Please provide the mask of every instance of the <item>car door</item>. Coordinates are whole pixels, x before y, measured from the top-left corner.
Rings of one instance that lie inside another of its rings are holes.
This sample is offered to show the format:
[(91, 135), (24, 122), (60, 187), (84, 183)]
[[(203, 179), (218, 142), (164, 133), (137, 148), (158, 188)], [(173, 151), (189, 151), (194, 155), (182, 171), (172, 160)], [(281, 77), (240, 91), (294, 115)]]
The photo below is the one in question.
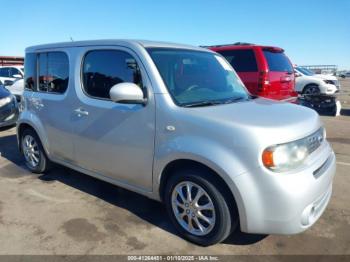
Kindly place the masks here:
[[(120, 183), (135, 186), (143, 190), (152, 191), (152, 174), (154, 147), (155, 125), (155, 106), (150, 82), (140, 61), (136, 54), (124, 48), (106, 48), (84, 49), (81, 55), (81, 80), (76, 86), (77, 98), (73, 123), (75, 135), (74, 143), (75, 149), (75, 159), (80, 167), (95, 173), (112, 179)], [(110, 100), (109, 91), (113, 85), (124, 82), (134, 82), (142, 88), (148, 100), (147, 105), (114, 103)]]
[(29, 99), (29, 105), (34, 114), (34, 116), (38, 118), (46, 140), (47, 148), (52, 158), (56, 161), (61, 161), (71, 163), (73, 162), (73, 147), (71, 122), (72, 112), (70, 97), (72, 81), (69, 81), (69, 63), (68, 56), (65, 52), (57, 51), (45, 52), (40, 53), (35, 57), (27, 55), (26, 70), (30, 74), (29, 62), (36, 63), (32, 67), (37, 66), (37, 86), (35, 91)]

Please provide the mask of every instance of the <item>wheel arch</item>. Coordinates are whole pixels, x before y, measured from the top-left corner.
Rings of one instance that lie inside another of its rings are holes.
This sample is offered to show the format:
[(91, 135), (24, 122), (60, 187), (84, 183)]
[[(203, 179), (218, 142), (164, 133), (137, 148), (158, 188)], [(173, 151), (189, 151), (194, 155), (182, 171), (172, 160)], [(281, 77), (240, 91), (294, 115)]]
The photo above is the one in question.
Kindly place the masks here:
[(195, 168), (203, 170), (207, 172), (216, 183), (218, 183), (220, 190), (223, 190), (225, 198), (227, 199), (227, 204), (232, 208), (232, 212), (236, 212), (240, 220), (244, 217), (244, 209), (242, 205), (238, 191), (232, 192), (237, 190), (231, 190), (231, 188), (222, 176), (215, 170), (207, 165), (200, 162), (196, 160), (186, 159), (177, 159), (168, 163), (164, 168), (161, 173), (159, 184), (159, 195), (162, 202), (164, 202), (164, 197), (166, 185), (172, 175), (174, 175), (175, 171), (184, 170), (188, 168)]
[(47, 150), (45, 140), (43, 140), (41, 135), (39, 131), (30, 123), (26, 122), (22, 122), (17, 124), (17, 139), (19, 151), (22, 153), (21, 147), (20, 144), (21, 137), (24, 131), (24, 130), (29, 129), (33, 130), (37, 135), (38, 136), (43, 147), (46, 155), (48, 156), (49, 155)]

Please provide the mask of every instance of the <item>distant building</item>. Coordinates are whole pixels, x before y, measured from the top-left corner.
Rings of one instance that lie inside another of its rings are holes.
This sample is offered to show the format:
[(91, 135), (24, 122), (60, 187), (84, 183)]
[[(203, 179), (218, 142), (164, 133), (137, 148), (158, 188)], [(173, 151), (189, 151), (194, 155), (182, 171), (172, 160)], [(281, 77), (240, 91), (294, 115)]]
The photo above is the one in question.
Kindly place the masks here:
[(299, 67), (302, 67), (311, 70), (315, 73), (319, 74), (323, 73), (334, 74), (338, 71), (338, 66), (336, 65), (303, 65)]
[(24, 63), (24, 59), (23, 57), (9, 56), (0, 56), (0, 66), (6, 66), (19, 65), (23, 65)]

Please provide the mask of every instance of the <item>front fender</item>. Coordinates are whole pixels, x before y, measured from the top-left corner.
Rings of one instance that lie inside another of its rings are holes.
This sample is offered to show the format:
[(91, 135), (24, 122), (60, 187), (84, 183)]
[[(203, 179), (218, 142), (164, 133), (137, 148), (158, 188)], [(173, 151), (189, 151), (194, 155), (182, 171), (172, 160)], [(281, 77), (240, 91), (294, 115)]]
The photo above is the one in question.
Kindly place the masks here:
[[(191, 160), (197, 162), (206, 166), (212, 170), (223, 179), (230, 189), (236, 201), (236, 202), (241, 220), (245, 218), (245, 211), (240, 193), (234, 182), (234, 178), (246, 173), (246, 168), (235, 155), (235, 153), (227, 147), (222, 146), (204, 138), (189, 136), (181, 136), (168, 141), (167, 142), (156, 146), (154, 165), (153, 181), (155, 192), (159, 192), (162, 174), (167, 165), (177, 160)], [(160, 195), (158, 197), (160, 200)]]

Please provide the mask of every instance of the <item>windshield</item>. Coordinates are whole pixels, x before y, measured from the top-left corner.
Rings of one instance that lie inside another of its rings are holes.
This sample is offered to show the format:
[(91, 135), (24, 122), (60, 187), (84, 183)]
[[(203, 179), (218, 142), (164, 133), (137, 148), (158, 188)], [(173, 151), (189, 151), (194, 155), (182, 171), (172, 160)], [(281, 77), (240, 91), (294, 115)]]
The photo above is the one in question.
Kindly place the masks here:
[(163, 79), (164, 82), (175, 103), (181, 106), (201, 106), (226, 103), (248, 99), (249, 95), (246, 90), (243, 84), (227, 61), (219, 55), (213, 53), (178, 49), (155, 49), (153, 48), (148, 50)]
[(303, 74), (307, 76), (310, 76), (315, 75), (313, 72), (305, 68), (297, 67), (296, 66), (296, 70)]

